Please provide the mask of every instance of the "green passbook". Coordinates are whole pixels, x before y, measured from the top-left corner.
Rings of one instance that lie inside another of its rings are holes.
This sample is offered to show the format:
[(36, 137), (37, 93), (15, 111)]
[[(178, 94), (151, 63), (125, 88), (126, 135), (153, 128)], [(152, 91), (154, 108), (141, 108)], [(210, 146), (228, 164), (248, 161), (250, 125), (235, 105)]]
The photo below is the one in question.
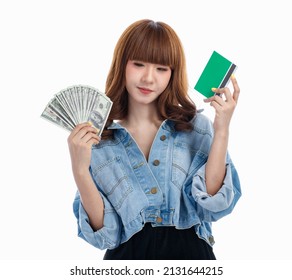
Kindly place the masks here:
[(208, 98), (214, 95), (214, 93), (210, 88), (222, 88), (226, 86), (230, 78), (230, 77), (237, 67), (236, 65), (215, 51), (214, 50), (203, 71), (198, 80), (194, 88), (196, 90), (206, 97)]

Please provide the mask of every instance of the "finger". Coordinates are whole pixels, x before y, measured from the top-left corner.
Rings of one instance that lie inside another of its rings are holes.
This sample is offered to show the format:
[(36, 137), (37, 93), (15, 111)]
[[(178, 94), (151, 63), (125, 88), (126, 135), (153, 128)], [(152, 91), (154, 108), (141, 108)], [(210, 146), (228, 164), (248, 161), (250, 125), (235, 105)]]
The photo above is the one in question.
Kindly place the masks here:
[(72, 131), (68, 138), (68, 140), (74, 138), (79, 131), (85, 127), (89, 127), (91, 124), (87, 122), (86, 123), (82, 123), (77, 125)]
[(212, 96), (212, 97), (204, 99), (202, 100), (206, 103), (209, 103), (213, 101), (214, 100), (214, 96)]
[[(213, 101), (214, 101), (216, 94), (215, 94), (212, 96), (208, 98), (203, 99), (203, 100), (205, 103), (209, 103)], [(214, 94), (215, 92), (217, 89), (218, 88), (212, 88), (212, 92), (214, 89)], [(220, 97), (220, 95), (218, 92), (218, 97)]]
[(90, 146), (99, 144), (100, 141), (99, 141), (95, 139), (91, 139), (87, 142), (88, 146), (89, 144)]
[(100, 141), (100, 137), (97, 135), (96, 134), (96, 133), (89, 132), (87, 133), (83, 136), (81, 140), (86, 143), (87, 143), (92, 139), (97, 140), (95, 141)]
[(231, 78), (232, 84), (234, 89), (233, 98), (235, 101), (236, 102), (237, 102), (239, 97), (240, 89), (238, 85), (238, 83), (234, 75), (232, 73)]
[(230, 89), (227, 87), (223, 87), (225, 88), (212, 88), (212, 91), (215, 92), (215, 96), (218, 96), (222, 98), (223, 94), (225, 98), (225, 99), (227, 102), (232, 100), (233, 98), (231, 94)]
[(223, 105), (224, 103), (224, 101), (220, 95), (218, 94), (219, 95), (215, 95), (209, 98), (205, 99), (204, 100), (205, 103), (217, 102), (218, 104)]
[(224, 93), (223, 93), (225, 97), (226, 101), (227, 102), (232, 100), (232, 96), (230, 91), (229, 88), (225, 87), (224, 89)]
[(221, 96), (217, 95), (215, 95), (213, 101), (214, 103), (215, 101), (218, 105), (223, 106), (225, 102)]
[(218, 104), (216, 101), (212, 101), (210, 104), (213, 108), (214, 106), (215, 111), (218, 112), (221, 108), (222, 110), (222, 105)]
[(94, 127), (90, 126), (86, 126), (82, 128), (81, 128), (75, 136), (74, 138), (82, 139), (87, 133), (92, 133), (96, 135), (97, 135), (97, 129)]
[(220, 88), (216, 88), (212, 87), (211, 89), (215, 94), (216, 95), (220, 96), (221, 94), (221, 89)]

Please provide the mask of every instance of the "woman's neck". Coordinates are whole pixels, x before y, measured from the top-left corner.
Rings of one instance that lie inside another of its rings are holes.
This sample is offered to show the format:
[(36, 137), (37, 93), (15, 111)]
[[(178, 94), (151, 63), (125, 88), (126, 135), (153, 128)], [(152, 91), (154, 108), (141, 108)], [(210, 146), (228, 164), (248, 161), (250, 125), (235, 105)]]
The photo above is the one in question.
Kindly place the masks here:
[(156, 105), (152, 105), (148, 104), (147, 105), (141, 104), (137, 105), (128, 107), (128, 113), (127, 117), (123, 120), (121, 120), (121, 123), (127, 127), (131, 127), (144, 126), (148, 124), (154, 124), (158, 126), (160, 126), (162, 120), (158, 113)]

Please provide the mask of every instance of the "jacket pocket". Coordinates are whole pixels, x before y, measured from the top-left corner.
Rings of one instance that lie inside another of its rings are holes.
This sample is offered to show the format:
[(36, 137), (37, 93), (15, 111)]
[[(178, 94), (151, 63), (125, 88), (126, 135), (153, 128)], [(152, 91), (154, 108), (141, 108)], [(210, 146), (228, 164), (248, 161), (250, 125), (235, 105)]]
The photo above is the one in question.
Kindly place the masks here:
[(93, 175), (96, 182), (101, 190), (111, 203), (113, 207), (117, 210), (120, 208), (127, 197), (133, 190), (133, 187), (129, 183), (128, 177), (125, 171), (121, 157), (117, 156), (99, 165), (94, 168), (92, 166)]
[(188, 171), (191, 161), (191, 154), (185, 143), (179, 142), (178, 143), (174, 143), (172, 161), (171, 180), (174, 185), (180, 190), (187, 176)]
[(187, 144), (183, 143), (175, 143), (173, 153), (171, 179), (174, 185), (180, 190), (186, 181), (186, 180), (190, 178), (190, 175), (194, 175), (195, 172), (203, 165), (206, 160), (207, 156), (201, 152), (197, 150), (191, 149)]

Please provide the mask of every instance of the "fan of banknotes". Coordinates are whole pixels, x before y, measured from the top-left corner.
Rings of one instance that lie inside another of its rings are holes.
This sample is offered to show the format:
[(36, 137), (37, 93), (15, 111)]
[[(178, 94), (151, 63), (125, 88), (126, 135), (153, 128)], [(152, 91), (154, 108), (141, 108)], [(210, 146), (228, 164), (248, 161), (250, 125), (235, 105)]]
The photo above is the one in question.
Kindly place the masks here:
[(56, 93), (47, 105), (41, 115), (41, 117), (69, 131), (71, 131), (77, 124), (85, 122), (91, 122), (94, 127), (98, 130), (98, 135), (101, 136), (112, 106), (112, 102), (104, 93), (93, 87), (85, 85), (73, 85)]

